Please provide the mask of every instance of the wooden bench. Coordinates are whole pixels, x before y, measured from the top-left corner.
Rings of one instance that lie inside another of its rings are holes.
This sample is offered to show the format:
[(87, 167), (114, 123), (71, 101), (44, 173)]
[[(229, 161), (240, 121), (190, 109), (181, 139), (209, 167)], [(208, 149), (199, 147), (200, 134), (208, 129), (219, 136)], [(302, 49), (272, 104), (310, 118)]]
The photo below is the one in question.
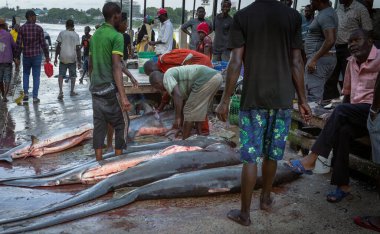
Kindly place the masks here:
[[(317, 137), (298, 128), (298, 123), (303, 121), (299, 112), (295, 107), (292, 114), (292, 127), (289, 133), (288, 139), (293, 145), (297, 145), (305, 149), (309, 149), (310, 150), (315, 141)], [(365, 159), (356, 155), (351, 153), (349, 157), (349, 162), (350, 168), (373, 178), (378, 178), (380, 175), (380, 165), (373, 163), (372, 160)], [(324, 127), (326, 121), (322, 117), (314, 114), (310, 122), (310, 127), (315, 127), (321, 129)], [(365, 137), (361, 138), (355, 139), (354, 144), (361, 144), (366, 147), (370, 147), (370, 141), (369, 137)], [(372, 155), (367, 155), (369, 159), (371, 159)]]

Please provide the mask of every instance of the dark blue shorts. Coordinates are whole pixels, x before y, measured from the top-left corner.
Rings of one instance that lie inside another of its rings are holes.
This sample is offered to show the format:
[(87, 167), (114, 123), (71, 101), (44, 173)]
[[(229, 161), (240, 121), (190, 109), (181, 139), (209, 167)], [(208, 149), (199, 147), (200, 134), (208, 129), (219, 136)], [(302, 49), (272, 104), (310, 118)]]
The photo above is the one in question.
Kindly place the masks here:
[(11, 80), (12, 76), (12, 64), (10, 63), (0, 63), (0, 83), (2, 83), (9, 84)]
[(284, 153), (291, 120), (291, 109), (253, 109), (249, 111), (240, 111), (239, 115), (240, 137), (240, 145), (241, 161), (244, 163), (261, 163), (263, 158), (266, 157), (271, 160), (282, 160)]

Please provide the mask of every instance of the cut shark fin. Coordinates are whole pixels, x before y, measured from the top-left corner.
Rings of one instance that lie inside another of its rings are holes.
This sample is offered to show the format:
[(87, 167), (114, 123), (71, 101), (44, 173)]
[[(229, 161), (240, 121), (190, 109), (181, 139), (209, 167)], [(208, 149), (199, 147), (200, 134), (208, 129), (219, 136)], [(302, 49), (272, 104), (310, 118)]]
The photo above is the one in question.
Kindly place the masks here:
[(40, 141), (39, 140), (36, 136), (32, 135), (31, 137), (32, 145), (36, 144)]

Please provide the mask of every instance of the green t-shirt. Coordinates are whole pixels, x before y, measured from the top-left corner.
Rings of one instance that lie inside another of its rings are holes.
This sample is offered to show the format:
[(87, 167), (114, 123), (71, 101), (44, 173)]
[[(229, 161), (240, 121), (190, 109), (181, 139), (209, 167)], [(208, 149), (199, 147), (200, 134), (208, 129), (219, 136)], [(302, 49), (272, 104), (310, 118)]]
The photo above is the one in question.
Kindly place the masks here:
[(187, 65), (185, 66), (173, 67), (166, 71), (163, 79), (163, 83), (165, 88), (171, 96), (175, 86), (178, 85), (181, 94), (185, 101), (187, 99), (192, 91), (197, 91), (201, 87), (214, 76), (219, 72), (204, 65)]
[(123, 56), (124, 46), (124, 40), (122, 35), (111, 25), (107, 23), (103, 23), (100, 28), (97, 29), (93, 35), (90, 41), (90, 53), (92, 64), (92, 71), (90, 79), (91, 81), (90, 90), (93, 91), (101, 90), (103, 88), (107, 87), (110, 83), (114, 83), (112, 64), (112, 55), (115, 54)]

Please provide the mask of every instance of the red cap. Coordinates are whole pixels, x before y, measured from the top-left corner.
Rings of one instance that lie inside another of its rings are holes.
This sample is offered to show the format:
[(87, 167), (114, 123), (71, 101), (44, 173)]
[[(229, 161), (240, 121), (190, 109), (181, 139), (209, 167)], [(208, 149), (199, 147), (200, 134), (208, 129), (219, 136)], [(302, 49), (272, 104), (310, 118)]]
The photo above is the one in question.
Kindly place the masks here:
[(157, 17), (161, 16), (159, 15), (167, 14), (167, 10), (163, 8), (160, 8), (157, 12)]
[(209, 33), (209, 25), (205, 22), (200, 23), (197, 27), (197, 31), (200, 32), (204, 32), (207, 36)]

